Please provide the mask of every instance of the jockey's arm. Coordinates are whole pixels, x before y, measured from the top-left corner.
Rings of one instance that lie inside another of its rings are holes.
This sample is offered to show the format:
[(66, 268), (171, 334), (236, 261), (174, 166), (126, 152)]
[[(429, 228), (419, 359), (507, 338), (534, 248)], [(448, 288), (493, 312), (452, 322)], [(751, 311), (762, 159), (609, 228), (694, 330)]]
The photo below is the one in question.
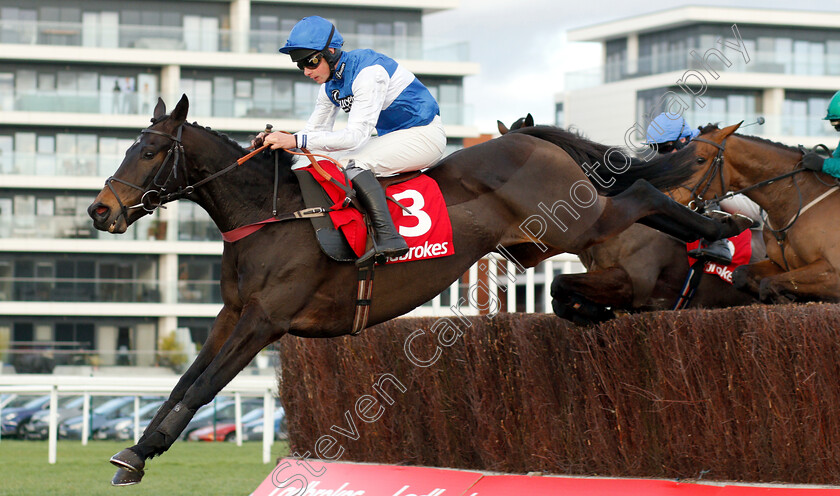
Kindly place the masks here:
[(831, 175), (835, 177), (840, 177), (840, 142), (835, 149), (831, 157), (826, 159), (823, 164), (823, 172)]
[(300, 146), (326, 151), (340, 151), (358, 148), (368, 141), (373, 133), (381, 111), (384, 107), (388, 80), (388, 73), (381, 65), (372, 65), (360, 71), (353, 83), (353, 100), (351, 109), (349, 113), (347, 126), (343, 129), (335, 131), (304, 130), (297, 133)]
[(743, 194), (737, 194), (720, 202), (721, 209), (726, 212), (732, 214), (738, 214), (743, 215), (751, 219), (755, 222), (761, 222), (761, 209), (758, 205)]

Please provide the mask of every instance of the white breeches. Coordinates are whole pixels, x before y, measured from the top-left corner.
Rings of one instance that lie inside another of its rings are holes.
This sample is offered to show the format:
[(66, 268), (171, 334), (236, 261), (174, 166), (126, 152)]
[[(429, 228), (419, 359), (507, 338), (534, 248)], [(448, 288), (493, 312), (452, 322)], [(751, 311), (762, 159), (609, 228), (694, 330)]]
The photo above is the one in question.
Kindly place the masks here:
[(339, 161), (345, 168), (350, 160), (354, 161), (356, 167), (371, 170), (376, 176), (386, 176), (423, 169), (432, 165), (442, 157), (446, 144), (446, 135), (440, 116), (436, 116), (430, 124), (391, 132), (383, 136), (372, 137), (365, 145), (340, 157)]

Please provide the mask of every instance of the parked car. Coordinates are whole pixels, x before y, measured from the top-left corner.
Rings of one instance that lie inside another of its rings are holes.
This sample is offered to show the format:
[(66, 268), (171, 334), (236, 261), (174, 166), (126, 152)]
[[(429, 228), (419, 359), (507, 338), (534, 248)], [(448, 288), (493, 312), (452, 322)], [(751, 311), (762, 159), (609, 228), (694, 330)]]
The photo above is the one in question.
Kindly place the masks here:
[[(44, 440), (48, 438), (49, 426), (49, 408), (34, 414), (29, 421), (23, 427), (23, 438), (30, 440)], [(83, 411), (84, 396), (68, 396), (66, 397), (59, 397), (58, 420), (59, 425), (64, 421), (70, 418), (80, 416)], [(92, 395), (90, 398), (90, 408), (94, 409), (114, 398), (107, 396)]]
[(6, 408), (7, 403), (8, 404), (17, 398), (18, 398), (18, 395), (14, 393), (2, 393), (4, 394), (0, 394), (0, 409)]
[[(247, 424), (243, 424), (243, 441), (261, 441), (263, 437), (264, 426), (262, 417), (260, 419), (252, 421)], [(276, 407), (274, 416), (275, 424), (274, 426), (275, 440), (283, 440), (288, 439), (288, 433), (286, 423), (285, 412), (282, 407)]]
[[(130, 415), (118, 418), (105, 422), (97, 431), (93, 438), (100, 439), (128, 440), (134, 438), (134, 416), (133, 411)], [(147, 404), (138, 410), (139, 423), (141, 427), (141, 433), (145, 427), (165, 401), (161, 399)]]
[(0, 436), (5, 437), (23, 437), (25, 424), (29, 422), (34, 414), (38, 412), (49, 408), (50, 399), (50, 395), (32, 396), (21, 395), (12, 400), (0, 413)]
[[(200, 409), (195, 415), (186, 427), (181, 435), (181, 439), (188, 440), (190, 435), (194, 430), (208, 426), (212, 426), (214, 422), (214, 418), (217, 425), (223, 423), (230, 423), (234, 422), (235, 416), (235, 401), (231, 399), (227, 400), (219, 400), (217, 399), (215, 403), (215, 418), (214, 415), (214, 402), (211, 402)], [(242, 414), (243, 416), (256, 408), (260, 408), (263, 404), (263, 399), (243, 399), (241, 402)]]
[[(236, 435), (235, 428), (235, 422), (217, 423), (215, 430), (212, 424), (205, 427), (194, 430), (188, 435), (188, 440), (193, 441), (216, 441), (235, 440)], [(263, 408), (256, 408), (245, 414), (242, 415), (241, 421), (243, 425), (244, 432), (244, 425), (252, 421), (261, 420), (263, 416)]]
[[(91, 436), (94, 437), (96, 433), (107, 421), (134, 414), (134, 396), (124, 396), (112, 399), (92, 410), (89, 421), (89, 431)], [(81, 439), (81, 433), (83, 420), (82, 416), (68, 418), (68, 419), (59, 424), (59, 430), (58, 434), (60, 438)], [(158, 401), (160, 397), (141, 397), (140, 404), (141, 407), (152, 401)]]

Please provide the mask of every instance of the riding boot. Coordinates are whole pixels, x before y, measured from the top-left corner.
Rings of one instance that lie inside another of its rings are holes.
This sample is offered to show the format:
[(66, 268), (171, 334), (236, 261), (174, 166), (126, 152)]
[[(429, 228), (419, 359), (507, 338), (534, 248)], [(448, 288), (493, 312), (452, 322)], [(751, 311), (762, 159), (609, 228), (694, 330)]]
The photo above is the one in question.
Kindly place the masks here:
[(367, 213), (374, 231), (373, 238), (373, 248), (364, 254), (355, 263), (360, 266), (367, 264), (372, 257), (399, 257), (405, 255), (409, 249), (405, 240), (398, 233), (389, 212), (384, 191), (371, 171), (356, 168), (355, 175), (351, 176), (352, 186), (360, 203)]
[(709, 261), (723, 265), (728, 265), (732, 263), (732, 254), (726, 239), (721, 239), (708, 244), (706, 246), (695, 249), (688, 252), (688, 255), (694, 258)]

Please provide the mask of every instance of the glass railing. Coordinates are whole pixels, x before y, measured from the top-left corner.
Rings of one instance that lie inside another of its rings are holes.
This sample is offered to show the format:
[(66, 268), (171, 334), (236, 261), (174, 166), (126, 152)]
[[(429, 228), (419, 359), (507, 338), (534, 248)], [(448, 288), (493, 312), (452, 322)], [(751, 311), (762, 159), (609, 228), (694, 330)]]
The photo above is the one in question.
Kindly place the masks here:
[[(80, 46), (86, 47), (228, 52), (277, 54), (278, 49), (284, 45), (289, 33), (282, 31), (267, 31), (253, 30), (245, 32), (222, 29), (205, 29), (197, 30), (178, 27), (125, 25), (102, 26), (83, 23), (6, 20), (0, 19), (0, 43), (34, 45)], [(465, 41), (433, 40), (412, 36), (358, 35), (346, 33), (344, 49), (370, 48), (398, 59), (408, 59), (438, 61), (469, 61), (469, 44)]]
[(122, 302), (155, 303), (161, 302), (161, 294), (158, 281), (149, 279), (97, 279), (42, 277), (28, 278), (0, 277), (0, 301), (39, 301), (62, 302)]
[(72, 215), (37, 215), (13, 214), (0, 211), (0, 239), (99, 239), (132, 241), (143, 240), (162, 240), (166, 237), (161, 235), (160, 223), (152, 216), (143, 217), (137, 221), (123, 234), (114, 234), (96, 230), (93, 226), (91, 218), (83, 212)]
[[(28, 91), (15, 93), (4, 105), (0, 105), (0, 110), (19, 111), (90, 113), (117, 115), (150, 115), (153, 109), (152, 100), (156, 101), (158, 95), (145, 95), (123, 92), (115, 95), (110, 91), (102, 91), (65, 93), (53, 91)], [(314, 107), (314, 101), (308, 98), (304, 98), (276, 101), (253, 97), (249, 98), (213, 97), (190, 96), (190, 115), (197, 117), (218, 117), (307, 120)], [(468, 123), (471, 110), (463, 104), (441, 104), (441, 113), (444, 124), (461, 125)], [(342, 122), (348, 120), (345, 112), (338, 112), (337, 121)], [(112, 168), (103, 174), (100, 167), (100, 175), (110, 175)], [(4, 168), (3, 157), (0, 157), (0, 169)]]
[(33, 175), (40, 176), (107, 177), (114, 173), (124, 158), (124, 154), (100, 154), (66, 153), (50, 153), (46, 152), (32, 153), (14, 152), (8, 156), (4, 156), (0, 150), (0, 175)]
[[(834, 148), (837, 133), (828, 121), (822, 120), (823, 115), (811, 116), (780, 114), (740, 113), (728, 112), (713, 112), (701, 110), (691, 110), (683, 114), (686, 120), (694, 126), (700, 126), (710, 123), (717, 123), (722, 127), (734, 124), (743, 120), (745, 125), (755, 122), (759, 116), (764, 117), (765, 121), (763, 125), (753, 124), (743, 128), (740, 133), (759, 136), (771, 136), (776, 138), (785, 136), (798, 137), (827, 137), (826, 143), (830, 148)], [(791, 145), (796, 145), (796, 143), (787, 143)]]
[(159, 94), (133, 92), (87, 91), (27, 90), (29, 91), (16, 91), (12, 94), (0, 94), (0, 111), (66, 112), (77, 113), (83, 113), (143, 115), (151, 115)]
[[(731, 65), (728, 66), (719, 58), (710, 55), (707, 66), (699, 59), (690, 55), (689, 49), (682, 52), (669, 52), (661, 55), (641, 57), (636, 61), (627, 61), (571, 72), (565, 74), (565, 85), (567, 90), (577, 90), (622, 80), (676, 71), (697, 70), (708, 76), (710, 68), (722, 76), (727, 72), (736, 73), (758, 73), (785, 74), (809, 76), (833, 76), (840, 75), (840, 54), (801, 54), (759, 51), (749, 54), (750, 61), (746, 62), (740, 53), (732, 51), (725, 53)], [(696, 49), (697, 54), (702, 56), (704, 50)]]
[[(158, 280), (146, 279), (104, 279), (41, 277), (26, 278), (0, 277), (0, 301), (55, 302), (119, 302), (142, 303), (163, 303), (163, 290), (169, 285)], [(209, 304), (222, 303), (220, 285), (217, 280), (180, 280), (175, 284), (178, 303)]]

